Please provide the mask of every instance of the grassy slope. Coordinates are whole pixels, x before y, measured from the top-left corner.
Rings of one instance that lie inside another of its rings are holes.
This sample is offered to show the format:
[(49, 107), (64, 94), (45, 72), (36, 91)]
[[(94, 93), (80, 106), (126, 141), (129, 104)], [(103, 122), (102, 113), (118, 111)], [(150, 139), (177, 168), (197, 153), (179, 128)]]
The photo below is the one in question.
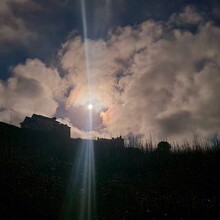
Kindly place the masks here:
[[(172, 152), (168, 154), (160, 154), (156, 152), (148, 151), (143, 151), (133, 148), (110, 148), (106, 150), (96, 149), (96, 154), (97, 208), (98, 219), (162, 219), (198, 219), (205, 218), (214, 219), (217, 214), (220, 207), (220, 194), (219, 190), (220, 184), (220, 150), (208, 150), (204, 151), (198, 150), (190, 151)], [(1, 146), (0, 151), (0, 215), (1, 219), (59, 219), (63, 203), (68, 182), (68, 178), (77, 155), (77, 147), (72, 150), (62, 154), (52, 150), (46, 152), (43, 146), (38, 150), (25, 149), (13, 147), (9, 148)]]

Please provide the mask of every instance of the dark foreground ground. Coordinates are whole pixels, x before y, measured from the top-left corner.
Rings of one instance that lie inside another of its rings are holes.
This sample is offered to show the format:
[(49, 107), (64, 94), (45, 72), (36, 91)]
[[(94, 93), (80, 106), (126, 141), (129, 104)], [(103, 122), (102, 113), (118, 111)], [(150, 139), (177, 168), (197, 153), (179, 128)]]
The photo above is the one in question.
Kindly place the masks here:
[[(117, 220), (132, 219), (219, 219), (220, 215), (220, 152), (217, 148), (204, 151), (200, 150), (164, 153), (160, 153), (151, 151), (145, 151), (135, 148), (119, 148), (113, 147), (103, 148), (99, 146), (95, 148), (96, 210), (96, 214), (91, 213), (90, 219)], [(76, 176), (72, 175), (73, 171), (78, 168), (76, 162), (79, 156), (82, 146), (69, 146), (62, 150), (62, 146), (57, 148), (42, 146), (33, 149), (32, 147), (0, 146), (0, 219), (77, 219), (81, 203), (79, 194), (80, 188), (71, 184)], [(69, 206), (68, 215), (63, 207), (67, 205)]]

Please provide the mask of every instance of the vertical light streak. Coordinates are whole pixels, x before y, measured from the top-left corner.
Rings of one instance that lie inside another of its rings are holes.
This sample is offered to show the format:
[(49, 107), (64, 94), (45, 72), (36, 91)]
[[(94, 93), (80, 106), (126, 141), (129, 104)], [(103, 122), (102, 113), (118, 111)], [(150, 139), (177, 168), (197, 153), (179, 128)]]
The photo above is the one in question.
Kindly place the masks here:
[(91, 103), (91, 92), (90, 83), (91, 83), (90, 76), (91, 78), (90, 69), (90, 63), (89, 54), (88, 41), (87, 22), (86, 9), (85, 0), (81, 0), (81, 12), (82, 16), (83, 32), (84, 44), (85, 58), (86, 72), (88, 84), (88, 91), (89, 103)]
[[(79, 149), (79, 156), (76, 160), (71, 173), (70, 177), (69, 186), (67, 190), (67, 200), (64, 205), (63, 212), (64, 213), (62, 219), (94, 220), (96, 219), (96, 192), (95, 169), (94, 148), (94, 144), (92, 140), (83, 140)], [(90, 63), (89, 54), (88, 39), (87, 26), (86, 9), (85, 0), (80, 0), (81, 4), (81, 8), (82, 18), (84, 43), (85, 59), (85, 66), (88, 85), (88, 94), (89, 104), (92, 100), (91, 93), (91, 86)], [(87, 131), (93, 131), (93, 126), (92, 111), (88, 111), (87, 126)]]
[[(78, 153), (75, 158), (75, 162), (72, 168), (72, 171), (69, 178), (69, 184), (66, 191), (66, 197), (64, 202), (60, 219), (71, 220), (97, 220), (96, 213), (96, 192), (95, 169), (95, 165), (93, 143), (91, 140), (83, 140), (78, 147)], [(77, 147), (76, 145), (71, 147)]]

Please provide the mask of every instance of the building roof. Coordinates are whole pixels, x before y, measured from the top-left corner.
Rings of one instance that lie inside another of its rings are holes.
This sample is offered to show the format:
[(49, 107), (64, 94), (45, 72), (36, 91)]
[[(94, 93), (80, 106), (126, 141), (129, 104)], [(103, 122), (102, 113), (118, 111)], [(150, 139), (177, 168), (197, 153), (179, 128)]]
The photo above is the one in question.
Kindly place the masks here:
[(42, 115), (33, 114), (32, 117), (25, 117), (24, 121), (20, 123), (21, 125), (27, 123), (31, 122), (32, 121), (34, 120), (32, 119), (38, 119), (46, 121), (50, 121), (55, 123), (60, 126), (64, 126), (69, 127), (68, 125), (60, 123), (61, 122), (56, 121), (57, 118), (55, 117), (50, 118)]
[(55, 121), (56, 121), (56, 117), (50, 118), (45, 116), (34, 114), (33, 113), (32, 118), (38, 118), (46, 120)]
[(25, 117), (24, 121), (19, 124), (21, 124), (26, 123), (32, 118), (28, 117)]

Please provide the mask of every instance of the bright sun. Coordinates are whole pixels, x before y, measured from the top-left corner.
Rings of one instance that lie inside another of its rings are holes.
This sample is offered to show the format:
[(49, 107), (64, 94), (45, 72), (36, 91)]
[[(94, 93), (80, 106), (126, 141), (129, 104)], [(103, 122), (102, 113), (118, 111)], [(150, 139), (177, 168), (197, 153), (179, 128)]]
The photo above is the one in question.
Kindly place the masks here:
[(93, 109), (93, 105), (91, 104), (89, 104), (88, 107), (89, 110), (92, 110)]

